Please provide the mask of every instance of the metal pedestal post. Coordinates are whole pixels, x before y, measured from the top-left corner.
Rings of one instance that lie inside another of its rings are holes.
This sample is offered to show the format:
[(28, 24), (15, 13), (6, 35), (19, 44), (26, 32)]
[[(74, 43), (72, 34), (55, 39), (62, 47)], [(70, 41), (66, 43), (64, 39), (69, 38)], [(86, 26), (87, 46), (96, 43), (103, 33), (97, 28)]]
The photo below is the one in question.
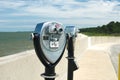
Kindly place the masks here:
[(74, 59), (75, 59), (74, 54), (74, 46), (73, 37), (69, 37), (68, 40), (68, 58), (67, 56), (68, 62), (68, 76), (67, 80), (73, 80), (73, 72), (78, 69), (78, 67), (75, 62)]
[(45, 80), (55, 80), (55, 79), (57, 76), (55, 72), (55, 68), (53, 67), (45, 67), (45, 73), (41, 74), (41, 76), (45, 78)]

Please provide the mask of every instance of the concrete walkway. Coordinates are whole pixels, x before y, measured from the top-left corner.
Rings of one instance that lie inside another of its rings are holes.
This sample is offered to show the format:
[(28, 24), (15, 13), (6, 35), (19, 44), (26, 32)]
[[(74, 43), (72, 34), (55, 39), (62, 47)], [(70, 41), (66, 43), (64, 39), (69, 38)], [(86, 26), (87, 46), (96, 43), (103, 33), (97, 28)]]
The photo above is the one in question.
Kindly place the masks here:
[[(81, 34), (80, 35), (79, 33), (78, 38), (76, 38), (75, 49), (75, 56), (77, 60), (79, 65), (79, 69), (78, 70), (74, 72), (74, 80), (118, 80), (117, 77), (117, 75), (113, 66), (113, 64), (116, 68), (116, 70), (117, 70), (118, 58), (117, 54), (120, 53), (120, 45), (119, 46), (117, 40), (119, 41), (119, 45), (120, 43), (120, 39), (115, 37), (116, 38), (106, 37), (108, 38), (104, 38), (98, 37), (100, 38), (94, 37), (94, 39)], [(34, 50), (30, 50), (28, 51), (27, 51), (19, 53), (9, 56), (4, 57), (0, 57), (0, 80), (44, 80), (44, 78), (40, 76), (44, 71), (44, 67), (40, 61), (39, 60)], [(67, 64), (68, 60), (64, 57), (67, 57), (67, 50), (65, 50), (64, 55), (59, 63), (56, 67), (56, 71), (55, 71), (59, 76), (54, 80), (67, 80)], [(111, 47), (110, 46), (114, 44), (105, 44), (105, 42), (111, 43), (113, 41), (117, 43), (117, 44)], [(114, 41), (115, 39), (116, 41)]]
[(114, 68), (111, 62), (109, 54), (105, 51), (101, 49), (89, 49), (85, 51), (78, 63), (79, 64), (79, 68), (78, 70), (74, 72), (74, 80), (118, 80), (117, 77), (116, 73), (115, 72)]

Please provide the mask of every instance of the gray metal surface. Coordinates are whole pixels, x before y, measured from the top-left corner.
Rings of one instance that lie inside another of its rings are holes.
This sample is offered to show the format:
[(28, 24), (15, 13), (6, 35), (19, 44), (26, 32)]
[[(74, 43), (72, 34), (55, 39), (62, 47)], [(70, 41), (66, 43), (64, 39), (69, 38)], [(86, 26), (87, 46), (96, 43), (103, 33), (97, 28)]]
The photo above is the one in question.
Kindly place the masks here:
[[(66, 35), (64, 31), (64, 26), (63, 28), (62, 24), (54, 22), (47, 22), (43, 24), (40, 34), (40, 44), (46, 58), (52, 63), (56, 62), (62, 53), (66, 42)], [(43, 38), (46, 37), (46, 39)]]

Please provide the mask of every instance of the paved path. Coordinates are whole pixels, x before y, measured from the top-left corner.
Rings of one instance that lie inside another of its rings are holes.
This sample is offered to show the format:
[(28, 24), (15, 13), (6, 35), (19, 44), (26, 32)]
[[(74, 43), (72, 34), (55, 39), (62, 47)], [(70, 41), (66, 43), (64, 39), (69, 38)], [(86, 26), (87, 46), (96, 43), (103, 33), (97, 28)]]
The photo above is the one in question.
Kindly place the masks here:
[(101, 49), (97, 49), (93, 48), (94, 49), (88, 49), (81, 58), (78, 63), (79, 65), (79, 70), (75, 71), (74, 74), (74, 80), (117, 80), (117, 76), (115, 72), (114, 68), (111, 62), (110, 56), (109, 56), (108, 52), (107, 52), (104, 50), (102, 50), (106, 48)]
[(91, 49), (103, 50), (109, 54), (110, 58), (115, 70), (116, 74), (118, 74), (118, 57), (119, 59), (118, 55), (120, 54), (120, 43), (103, 43), (105, 44), (100, 44), (92, 47)]

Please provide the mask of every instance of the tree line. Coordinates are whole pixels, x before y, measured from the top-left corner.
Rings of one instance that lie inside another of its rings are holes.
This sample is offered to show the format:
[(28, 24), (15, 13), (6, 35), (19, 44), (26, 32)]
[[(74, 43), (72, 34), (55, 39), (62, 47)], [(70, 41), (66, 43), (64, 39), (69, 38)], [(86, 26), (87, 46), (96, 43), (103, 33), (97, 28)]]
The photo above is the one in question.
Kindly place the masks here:
[(120, 34), (120, 22), (116, 21), (118, 22), (112, 21), (111, 22), (105, 25), (95, 27), (87, 28), (83, 28), (79, 29), (81, 33), (84, 32), (82, 33), (86, 32), (93, 33), (97, 33), (110, 34), (117, 34), (115, 33)]

